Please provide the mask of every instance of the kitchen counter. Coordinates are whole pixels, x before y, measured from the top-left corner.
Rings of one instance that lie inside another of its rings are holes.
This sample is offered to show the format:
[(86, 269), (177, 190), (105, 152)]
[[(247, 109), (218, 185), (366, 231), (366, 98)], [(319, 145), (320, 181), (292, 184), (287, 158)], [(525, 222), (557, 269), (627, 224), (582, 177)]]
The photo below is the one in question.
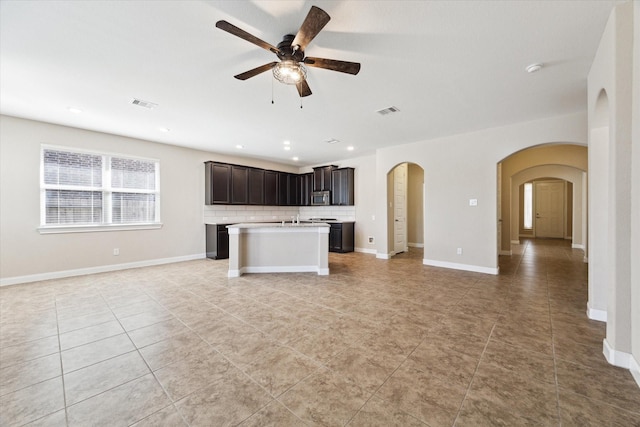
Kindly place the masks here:
[(245, 273), (305, 272), (315, 272), (319, 275), (328, 275), (328, 238), (330, 226), (325, 223), (307, 223), (303, 222), (294, 224), (290, 222), (285, 224), (279, 223), (244, 223), (227, 226), (229, 234), (229, 266), (228, 277), (238, 277)]

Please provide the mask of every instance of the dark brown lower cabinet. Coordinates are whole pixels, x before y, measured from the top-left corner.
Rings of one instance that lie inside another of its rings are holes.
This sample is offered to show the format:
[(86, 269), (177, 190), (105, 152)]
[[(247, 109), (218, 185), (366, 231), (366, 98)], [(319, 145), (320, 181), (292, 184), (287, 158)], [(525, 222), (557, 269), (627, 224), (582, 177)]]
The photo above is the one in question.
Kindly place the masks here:
[(337, 252), (339, 253), (354, 252), (354, 222), (344, 222), (340, 223), (330, 223), (329, 242), (329, 252)]
[(206, 254), (207, 258), (216, 259), (228, 259), (229, 255), (229, 239), (227, 226), (228, 224), (206, 224)]

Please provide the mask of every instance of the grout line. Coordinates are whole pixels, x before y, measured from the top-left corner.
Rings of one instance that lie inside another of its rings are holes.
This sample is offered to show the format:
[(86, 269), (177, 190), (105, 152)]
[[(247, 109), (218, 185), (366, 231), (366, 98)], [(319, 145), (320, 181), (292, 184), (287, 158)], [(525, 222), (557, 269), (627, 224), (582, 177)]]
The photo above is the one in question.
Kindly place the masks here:
[(62, 358), (62, 348), (60, 340), (60, 335), (58, 319), (57, 300), (56, 302), (55, 291), (54, 294), (54, 305), (56, 316), (56, 324), (58, 344), (60, 367), (62, 386), (63, 400), (65, 415), (65, 422), (68, 427), (69, 423), (67, 407), (67, 400), (65, 383), (64, 374), (65, 374), (64, 369)]

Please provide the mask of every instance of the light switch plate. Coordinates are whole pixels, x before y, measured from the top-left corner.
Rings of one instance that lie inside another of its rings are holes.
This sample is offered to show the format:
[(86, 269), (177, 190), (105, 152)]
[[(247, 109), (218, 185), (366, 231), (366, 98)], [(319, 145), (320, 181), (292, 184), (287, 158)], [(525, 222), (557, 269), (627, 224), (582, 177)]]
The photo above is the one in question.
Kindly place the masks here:
[(478, 200), (476, 199), (469, 199), (469, 206), (477, 206), (478, 204)]

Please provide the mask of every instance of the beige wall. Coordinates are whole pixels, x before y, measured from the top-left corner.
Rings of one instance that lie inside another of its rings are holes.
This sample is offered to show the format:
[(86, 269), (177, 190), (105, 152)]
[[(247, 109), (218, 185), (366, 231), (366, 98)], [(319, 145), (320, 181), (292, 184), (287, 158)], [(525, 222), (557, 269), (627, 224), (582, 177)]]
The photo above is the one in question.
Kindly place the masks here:
[(614, 9), (607, 23), (588, 77), (589, 145), (590, 154), (589, 161), (589, 291), (588, 314), (606, 318), (606, 337), (603, 344), (604, 353), (610, 363), (629, 368), (633, 360), (632, 349), (636, 340), (640, 340), (636, 324), (632, 330), (632, 323), (638, 319), (630, 313), (639, 309), (632, 297), (638, 284), (631, 281), (632, 261), (633, 247), (637, 242), (632, 243), (632, 145), (632, 123), (637, 123), (637, 118), (632, 120), (632, 106), (634, 51), (634, 7), (638, 7), (637, 2), (627, 2)]
[[(633, 131), (632, 136), (632, 172), (631, 179), (633, 184), (631, 197), (632, 198), (631, 260), (640, 260), (640, 184), (640, 136), (640, 5), (635, 1), (633, 15), (634, 19), (633, 42), (633, 86), (632, 91), (633, 95), (632, 120)], [(632, 300), (631, 305), (632, 323), (632, 364), (631, 371), (640, 386), (640, 262), (633, 261), (631, 267), (631, 282)]]
[[(36, 280), (42, 274), (72, 270), (95, 271), (116, 265), (132, 265), (149, 261), (202, 257), (205, 250), (203, 215), (204, 195), (204, 161), (213, 160), (246, 164), (253, 166), (296, 172), (297, 168), (249, 159), (242, 159), (140, 140), (5, 116), (0, 116), (0, 234), (0, 275), (5, 284), (9, 278), (28, 276)], [(40, 224), (40, 201), (39, 176), (41, 143), (155, 158), (160, 160), (161, 215), (162, 229), (152, 230), (95, 232), (40, 235), (37, 229)], [(113, 248), (119, 248), (120, 256), (113, 256)]]
[(408, 163), (408, 180), (407, 203), (407, 233), (409, 246), (422, 246), (424, 242), (424, 228), (423, 224), (424, 218), (423, 204), (424, 172), (421, 167), (412, 163)]
[[(395, 165), (405, 162), (412, 162), (423, 168), (425, 187), (424, 237), (425, 247), (424, 254), (426, 263), (489, 273), (497, 271), (497, 181), (496, 166), (501, 160), (522, 149), (550, 142), (561, 141), (580, 144), (586, 143), (586, 114), (581, 113), (522, 123), (465, 134), (385, 148), (377, 151), (376, 162), (377, 213), (386, 215), (387, 174)], [(384, 257), (390, 253), (390, 239), (383, 240), (378, 237), (377, 250), (378, 257)], [(382, 221), (378, 217), (377, 226), (377, 236), (386, 236), (386, 218)], [(479, 200), (477, 207), (468, 206), (471, 198)], [(458, 247), (463, 248), (463, 255), (455, 255)]]

